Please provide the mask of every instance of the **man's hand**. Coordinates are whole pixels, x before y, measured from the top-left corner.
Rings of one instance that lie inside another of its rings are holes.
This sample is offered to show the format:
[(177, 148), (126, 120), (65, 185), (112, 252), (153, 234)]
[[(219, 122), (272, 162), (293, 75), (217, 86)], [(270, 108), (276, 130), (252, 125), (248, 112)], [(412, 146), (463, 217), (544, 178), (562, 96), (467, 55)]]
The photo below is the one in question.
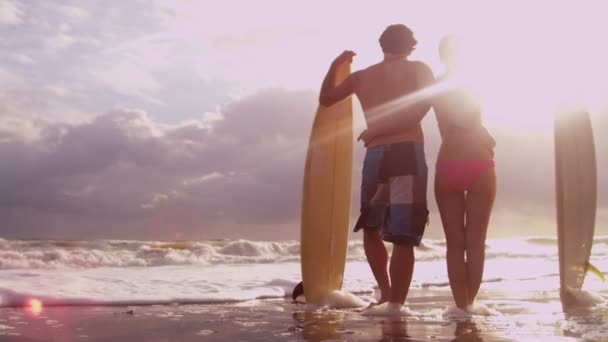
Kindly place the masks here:
[(357, 85), (357, 72), (353, 73), (346, 77), (346, 79), (339, 84), (335, 84), (336, 75), (341, 64), (346, 63), (351, 63), (354, 56), (356, 55), (353, 51), (345, 50), (333, 61), (324, 79), (319, 97), (319, 103), (325, 106), (329, 106), (342, 100), (354, 93)]
[(353, 58), (356, 54), (355, 52), (348, 50), (346, 50), (340, 54), (332, 63), (334, 66), (338, 66), (345, 62), (352, 63)]

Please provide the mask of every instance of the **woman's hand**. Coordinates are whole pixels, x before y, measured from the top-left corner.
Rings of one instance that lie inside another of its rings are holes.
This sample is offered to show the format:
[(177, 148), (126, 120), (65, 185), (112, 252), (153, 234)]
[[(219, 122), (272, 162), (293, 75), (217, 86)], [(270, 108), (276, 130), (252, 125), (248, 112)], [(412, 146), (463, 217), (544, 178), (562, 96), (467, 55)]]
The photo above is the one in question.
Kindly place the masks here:
[(372, 132), (368, 129), (363, 130), (359, 136), (358, 135), (357, 141), (363, 141), (365, 147), (369, 146), (368, 145), (374, 137), (373, 132)]

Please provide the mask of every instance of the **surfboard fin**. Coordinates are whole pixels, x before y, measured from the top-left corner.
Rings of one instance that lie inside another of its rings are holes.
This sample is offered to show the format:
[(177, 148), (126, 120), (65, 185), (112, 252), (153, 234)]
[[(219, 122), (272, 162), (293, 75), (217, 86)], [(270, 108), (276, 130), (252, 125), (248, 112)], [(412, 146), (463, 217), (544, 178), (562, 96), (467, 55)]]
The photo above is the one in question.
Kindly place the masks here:
[(586, 263), (581, 265), (577, 265), (573, 267), (576, 271), (577, 270), (587, 273), (589, 272), (593, 274), (599, 278), (602, 282), (606, 281), (604, 274), (595, 266), (589, 262), (587, 261)]
[(295, 304), (296, 303), (303, 303), (299, 301), (298, 302), (297, 298), (302, 295), (304, 294), (304, 289), (303, 282), (299, 282), (294, 288), (292, 292), (292, 298)]
[(587, 271), (588, 271), (592, 273), (598, 277), (602, 282), (605, 282), (606, 280), (604, 274), (595, 266), (589, 262), (587, 262), (586, 267)]

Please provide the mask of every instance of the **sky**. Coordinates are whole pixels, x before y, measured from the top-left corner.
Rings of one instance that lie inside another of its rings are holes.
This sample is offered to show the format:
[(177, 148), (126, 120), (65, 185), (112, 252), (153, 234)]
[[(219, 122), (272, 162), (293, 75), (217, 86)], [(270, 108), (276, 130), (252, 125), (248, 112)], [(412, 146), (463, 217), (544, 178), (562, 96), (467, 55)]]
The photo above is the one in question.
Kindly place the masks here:
[[(318, 89), (329, 64), (344, 48), (357, 52), (352, 69), (361, 69), (383, 58), (376, 39), (388, 24), (402, 23), (411, 27), (419, 42), (412, 58), (429, 64), (438, 76), (443, 71), (436, 52), (439, 40), (445, 33), (457, 33), (466, 40), (470, 73), (483, 105), (485, 123), (497, 140), (496, 157), (498, 191), (488, 236), (555, 235), (555, 204), (552, 115), (560, 106), (580, 100), (588, 106), (595, 134), (599, 173), (597, 231), (608, 235), (608, 160), (607, 155), (608, 106), (602, 93), (608, 73), (608, 51), (599, 44), (608, 27), (602, 1), (557, 4), (551, 1), (515, 2), (384, 1), (369, 3), (338, 2), (135, 0), (40, 1), (0, 0), (0, 238), (216, 239), (221, 238), (268, 239), (294, 239), (299, 237), (301, 186), (307, 142), (317, 103)], [(432, 111), (423, 121), (429, 167), (432, 171), (440, 141)], [(353, 222), (358, 212), (360, 169), (365, 148), (356, 142), (353, 175)], [(441, 238), (443, 234), (430, 186), (431, 223), (427, 230), (428, 238)], [(361, 110), (356, 99), (355, 134), (364, 128)]]

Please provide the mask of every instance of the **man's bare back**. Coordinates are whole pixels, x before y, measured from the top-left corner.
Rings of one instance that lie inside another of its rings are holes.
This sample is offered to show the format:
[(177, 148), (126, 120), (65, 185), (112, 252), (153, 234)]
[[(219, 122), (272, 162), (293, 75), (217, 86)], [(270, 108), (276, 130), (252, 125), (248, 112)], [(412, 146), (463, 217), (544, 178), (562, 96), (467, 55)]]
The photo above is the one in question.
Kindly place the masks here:
[(420, 121), (430, 106), (422, 106), (414, 104), (407, 105), (410, 95), (429, 85), (432, 81), (432, 74), (426, 65), (420, 62), (414, 62), (399, 58), (385, 58), (385, 60), (353, 74), (356, 79), (355, 92), (363, 108), (368, 129), (368, 133), (373, 133), (370, 140), (366, 141), (366, 146), (371, 146), (406, 141), (424, 142)]
[(363, 108), (367, 125), (367, 129), (359, 137), (367, 147), (406, 141), (423, 142), (423, 135), (420, 122), (430, 109), (431, 105), (430, 101), (422, 96), (411, 96), (433, 84), (434, 77), (430, 68), (421, 62), (407, 60), (407, 55), (392, 55), (386, 54), (383, 61), (350, 75), (340, 85), (332, 86), (335, 70), (339, 64), (349, 62), (356, 54), (351, 51), (344, 51), (334, 62), (324, 81), (320, 96), (320, 103), (324, 105), (330, 105), (339, 101), (352, 94), (356, 94)]

